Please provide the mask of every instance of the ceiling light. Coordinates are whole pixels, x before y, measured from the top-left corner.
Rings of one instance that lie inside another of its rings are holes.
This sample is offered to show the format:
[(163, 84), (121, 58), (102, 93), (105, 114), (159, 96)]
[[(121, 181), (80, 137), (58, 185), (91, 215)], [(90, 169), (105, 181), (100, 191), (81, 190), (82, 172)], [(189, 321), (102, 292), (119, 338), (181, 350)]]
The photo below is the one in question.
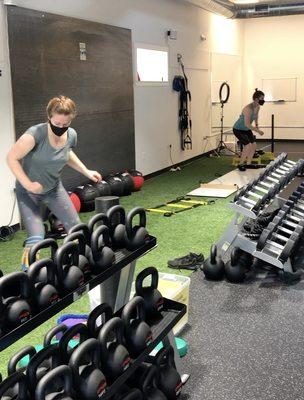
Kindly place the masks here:
[(254, 4), (259, 3), (259, 0), (231, 0), (233, 3), (241, 5), (250, 4)]

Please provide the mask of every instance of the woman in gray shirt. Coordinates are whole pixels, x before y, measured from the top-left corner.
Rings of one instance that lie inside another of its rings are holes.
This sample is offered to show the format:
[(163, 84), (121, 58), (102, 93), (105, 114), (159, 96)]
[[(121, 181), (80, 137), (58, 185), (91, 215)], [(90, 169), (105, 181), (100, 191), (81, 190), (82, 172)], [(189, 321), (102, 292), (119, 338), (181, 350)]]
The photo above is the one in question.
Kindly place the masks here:
[(69, 126), (76, 115), (76, 106), (72, 100), (64, 96), (59, 96), (50, 100), (47, 106), (47, 113), (48, 121), (31, 127), (18, 139), (7, 155), (7, 162), (16, 179), (16, 193), (19, 209), (27, 234), (27, 238), (25, 242), (25, 248), (22, 259), (22, 267), (25, 271), (28, 266), (28, 254), (30, 247), (44, 238), (45, 232), (42, 217), (40, 213), (40, 206), (43, 201), (63, 224), (67, 231), (81, 221), (60, 179), (63, 166), (68, 165), (96, 183), (102, 179), (101, 175), (96, 171), (89, 170), (76, 155), (73, 150), (77, 143), (77, 132)]

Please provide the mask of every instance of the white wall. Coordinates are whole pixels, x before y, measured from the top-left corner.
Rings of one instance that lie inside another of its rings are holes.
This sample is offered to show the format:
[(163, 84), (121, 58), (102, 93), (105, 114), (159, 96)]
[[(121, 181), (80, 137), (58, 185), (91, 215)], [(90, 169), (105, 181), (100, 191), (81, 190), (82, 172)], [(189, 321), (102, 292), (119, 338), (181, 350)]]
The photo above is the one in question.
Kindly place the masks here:
[[(304, 38), (304, 15), (296, 15), (292, 16), (286, 16), (246, 20), (244, 28), (244, 94), (243, 98), (244, 104), (250, 101), (254, 88), (261, 87), (263, 78), (298, 78), (297, 93), (297, 102), (288, 102), (281, 104), (267, 103), (261, 108), (260, 117), (260, 124), (265, 125), (270, 125), (271, 119), (271, 114), (275, 113), (275, 125), (282, 126), (304, 126), (304, 55), (302, 50)], [(277, 138), (300, 139), (304, 139), (304, 129), (275, 129), (275, 135)], [(270, 130), (266, 128), (265, 133), (270, 134)]]
[[(202, 138), (211, 134), (210, 69), (210, 52), (241, 55), (243, 46), (242, 39), (243, 21), (228, 20), (178, 0), (64, 0), (43, 1), (39, 0), (17, 0), (19, 6), (105, 23), (132, 29), (132, 39), (134, 43), (138, 42), (161, 46), (168, 46), (170, 53), (170, 78), (179, 71), (175, 54), (182, 53), (193, 96), (192, 109), (194, 150), (182, 152), (177, 127), (178, 98), (176, 93), (171, 90), (171, 81), (168, 87), (141, 87), (134, 84), (135, 106), (136, 167), (146, 174), (162, 169), (170, 165), (169, 144), (172, 144), (172, 154), (174, 163), (193, 157), (216, 146), (215, 141), (206, 141)], [(0, 91), (0, 112), (1, 120), (0, 147), (6, 151), (15, 138), (12, 124), (11, 101), (9, 72), (6, 68), (6, 75), (0, 79), (1, 90), (4, 84), (6, 92)], [(12, 179), (4, 165), (2, 158), (1, 178), (4, 174), (4, 193), (1, 197), (0, 218), (0, 226), (7, 222), (7, 212), (3, 210), (2, 204), (7, 204), (9, 209), (12, 202), (10, 191), (12, 187)], [(169, 29), (178, 30), (178, 41), (168, 40), (165, 33)], [(6, 28), (0, 34), (0, 47), (7, 42)], [(200, 39), (201, 33), (207, 37), (206, 42)], [(8, 57), (6, 52), (4, 59), (7, 67)], [(3, 5), (0, 10), (3, 19)]]

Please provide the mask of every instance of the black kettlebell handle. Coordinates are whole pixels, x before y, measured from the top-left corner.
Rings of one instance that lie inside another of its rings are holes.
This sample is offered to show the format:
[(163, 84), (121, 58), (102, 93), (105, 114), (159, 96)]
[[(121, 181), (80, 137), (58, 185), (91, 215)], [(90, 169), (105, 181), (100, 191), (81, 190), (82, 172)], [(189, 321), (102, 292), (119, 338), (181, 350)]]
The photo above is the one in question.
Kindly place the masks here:
[(87, 326), (82, 323), (80, 323), (71, 327), (64, 333), (59, 342), (59, 349), (62, 359), (68, 361), (69, 358), (71, 353), (75, 348), (73, 350), (69, 350), (68, 347), (69, 342), (73, 339), (74, 336), (79, 335), (79, 344), (83, 342), (89, 338), (89, 334)]
[(52, 340), (58, 333), (60, 333), (64, 334), (68, 329), (68, 328), (64, 323), (57, 325), (49, 330), (45, 335), (44, 338), (43, 346), (45, 347), (52, 344)]
[[(91, 242), (91, 251), (92, 249), (93, 258), (96, 262), (100, 256), (100, 252), (105, 246), (110, 247), (110, 235), (109, 228), (105, 225), (101, 225), (92, 233)], [(103, 246), (100, 246), (99, 241), (100, 236), (104, 237), (103, 238), (103, 242), (104, 242)]]
[(158, 285), (159, 278), (158, 271), (155, 267), (149, 267), (141, 271), (137, 276), (135, 285), (136, 287), (136, 294), (140, 296), (143, 292), (144, 289), (143, 284), (144, 279), (151, 275), (151, 285), (148, 287), (144, 287), (152, 290), (157, 289)]
[(35, 400), (45, 400), (46, 392), (52, 384), (52, 382), (56, 381), (60, 378), (61, 381), (63, 381), (63, 385), (64, 395), (71, 396), (72, 392), (73, 384), (72, 372), (70, 368), (66, 365), (61, 365), (50, 371), (39, 380), (35, 393)]
[(109, 220), (108, 216), (104, 213), (99, 213), (95, 215), (90, 219), (90, 220), (88, 224), (89, 229), (91, 236), (93, 232), (96, 224), (99, 222), (100, 222), (104, 225), (109, 226)]
[(120, 344), (123, 344), (123, 321), (118, 317), (114, 317), (105, 323), (99, 333), (98, 339), (100, 343), (101, 351), (101, 356), (106, 359), (106, 356), (108, 352), (107, 349), (107, 344), (110, 340), (110, 335), (113, 331), (116, 341)]
[(69, 233), (64, 239), (63, 244), (64, 244), (75, 241), (76, 239), (78, 242), (78, 247), (80, 256), (81, 255), (85, 255), (85, 251), (86, 241), (84, 233), (80, 231), (76, 231), (78, 232)]
[(30, 390), (31, 389), (33, 392), (37, 384), (37, 371), (44, 361), (51, 360), (51, 368), (54, 368), (61, 364), (62, 362), (59, 351), (58, 346), (54, 344), (44, 347), (44, 348), (34, 355), (28, 364), (26, 372)]
[(141, 207), (136, 207), (129, 212), (126, 218), (126, 228), (127, 236), (130, 237), (132, 236), (133, 232), (133, 220), (135, 216), (139, 215), (140, 220), (138, 225), (136, 226), (142, 227), (146, 227), (146, 214), (145, 210)]
[(36, 261), (30, 265), (28, 272), (28, 276), (32, 284), (38, 283), (37, 278), (42, 268), (46, 268), (47, 272), (47, 283), (49, 283), (55, 286), (56, 270), (57, 270), (56, 265), (54, 261), (50, 259), (43, 259)]
[(217, 247), (214, 243), (211, 247), (210, 256), (211, 264), (214, 264), (212, 265), (216, 264), (217, 251)]
[(29, 253), (29, 264), (31, 264), (36, 261), (36, 254), (37, 254), (39, 250), (49, 248), (51, 248), (51, 257), (54, 261), (55, 257), (55, 255), (58, 248), (58, 244), (57, 243), (54, 239), (50, 238), (49, 238), (41, 241), (32, 246)]
[(102, 303), (92, 310), (88, 317), (87, 321), (87, 325), (89, 332), (92, 337), (97, 337), (98, 333), (103, 325), (99, 326), (101, 327), (96, 327), (96, 323), (97, 319), (103, 315), (105, 316), (104, 324), (105, 323), (112, 318), (112, 314), (113, 316), (113, 311), (110, 305), (106, 303)]
[(18, 384), (18, 400), (26, 400), (28, 399), (27, 388), (27, 380), (25, 374), (22, 372), (18, 371), (7, 377), (4, 381), (1, 382), (0, 387), (0, 399), (4, 398), (4, 395), (12, 388), (17, 384)]
[(116, 205), (112, 207), (107, 211), (107, 215), (109, 222), (109, 227), (111, 228), (115, 228), (116, 225), (118, 224), (113, 222), (114, 217), (118, 215), (119, 217), (119, 224), (121, 224), (125, 225), (126, 221), (126, 214), (124, 208), (120, 205)]
[(134, 316), (136, 311), (136, 319), (140, 321), (145, 321), (145, 310), (144, 306), (145, 306), (144, 300), (141, 296), (138, 296), (134, 297), (125, 305), (123, 309), (121, 318), (124, 324), (126, 330), (127, 329), (128, 329), (130, 325), (132, 318), (134, 318)]
[(26, 356), (28, 355), (30, 360), (36, 353), (36, 349), (32, 346), (26, 346), (13, 355), (10, 359), (7, 366), (8, 375), (11, 375), (17, 371), (17, 366), (20, 361)]
[(94, 338), (90, 338), (83, 342), (78, 347), (72, 354), (69, 361), (69, 365), (77, 378), (79, 378), (79, 367), (84, 364), (86, 364), (90, 361), (97, 368), (99, 368), (100, 360), (100, 349), (98, 340)]
[(236, 266), (238, 261), (239, 254), (239, 250), (241, 250), (237, 247), (234, 247), (231, 253), (231, 264), (232, 266)]
[(26, 299), (30, 299), (30, 289), (31, 287), (28, 275), (24, 272), (12, 272), (14, 273), (7, 274), (0, 278), (0, 298), (4, 298), (3, 297), (4, 288), (12, 284), (20, 285), (20, 296)]
[(143, 392), (144, 392), (150, 388), (153, 387), (153, 388), (157, 388), (156, 382), (158, 377), (158, 371), (155, 365), (150, 365), (144, 377), (143, 383), (142, 384), (142, 388)]
[(71, 228), (68, 233), (69, 234), (76, 232), (82, 231), (84, 235), (85, 239), (87, 245), (90, 245), (90, 231), (88, 225), (84, 223), (79, 223)]
[(71, 255), (71, 265), (79, 266), (79, 250), (78, 245), (74, 242), (70, 242), (64, 244), (57, 250), (55, 260), (57, 267), (58, 277), (61, 283), (64, 279), (63, 274), (63, 266), (67, 255)]

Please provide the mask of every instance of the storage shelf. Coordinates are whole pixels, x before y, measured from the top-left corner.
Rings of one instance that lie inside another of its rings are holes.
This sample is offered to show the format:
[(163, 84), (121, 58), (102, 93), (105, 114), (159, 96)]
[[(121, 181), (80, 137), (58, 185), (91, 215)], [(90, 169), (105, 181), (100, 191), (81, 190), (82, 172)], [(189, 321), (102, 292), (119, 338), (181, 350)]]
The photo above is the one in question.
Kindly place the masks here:
[(156, 238), (150, 235), (150, 240), (143, 246), (134, 251), (131, 252), (125, 249), (115, 252), (116, 260), (114, 264), (100, 274), (92, 278), (79, 288), (65, 296), (56, 303), (46, 309), (35, 315), (29, 320), (15, 329), (5, 333), (0, 338), (0, 352), (4, 350), (11, 345), (52, 317), (76, 301), (91, 290), (105, 281), (110, 277), (140, 257), (141, 257), (156, 247)]

